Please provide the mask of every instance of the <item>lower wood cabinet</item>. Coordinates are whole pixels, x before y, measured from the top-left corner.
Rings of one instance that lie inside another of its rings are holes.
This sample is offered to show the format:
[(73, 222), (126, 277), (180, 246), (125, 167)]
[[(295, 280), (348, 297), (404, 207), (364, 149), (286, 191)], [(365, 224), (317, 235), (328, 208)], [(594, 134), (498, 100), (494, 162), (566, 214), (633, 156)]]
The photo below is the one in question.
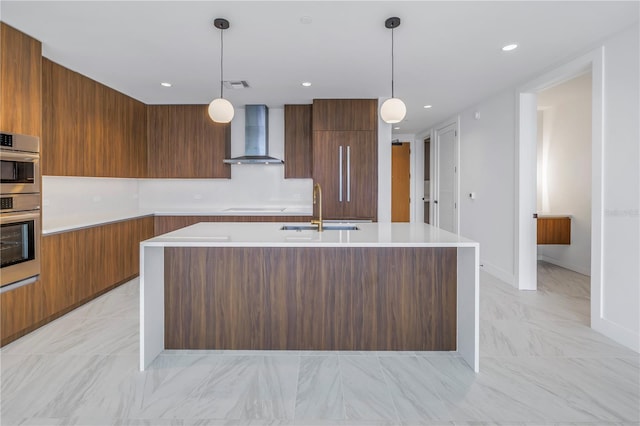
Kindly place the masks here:
[(4, 345), (41, 326), (115, 287), (137, 276), (139, 272), (139, 242), (152, 237), (154, 224), (152, 216), (45, 236), (41, 239), (42, 268), (40, 278), (36, 283), (5, 292), (0, 295), (1, 325), (1, 344)]

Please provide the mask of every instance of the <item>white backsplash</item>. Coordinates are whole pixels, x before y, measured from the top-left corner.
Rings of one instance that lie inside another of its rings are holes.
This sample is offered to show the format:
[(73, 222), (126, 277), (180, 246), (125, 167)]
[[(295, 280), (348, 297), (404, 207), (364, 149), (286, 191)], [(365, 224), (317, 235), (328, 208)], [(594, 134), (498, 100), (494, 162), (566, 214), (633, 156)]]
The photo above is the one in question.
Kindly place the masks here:
[(111, 212), (118, 214), (125, 212), (137, 211), (139, 206), (138, 200), (139, 192), (137, 179), (111, 178), (76, 177), (42, 176), (43, 214), (45, 218), (49, 217), (81, 215), (98, 213), (102, 215)]
[(159, 211), (178, 211), (188, 209), (198, 210), (231, 208), (238, 207), (259, 207), (263, 208), (274, 207), (297, 208), (310, 207), (312, 202), (312, 179), (284, 179), (284, 165), (232, 165), (232, 179), (143, 179), (139, 181), (140, 191), (140, 208), (144, 210)]
[(42, 202), (43, 232), (62, 227), (99, 222), (107, 222), (138, 214), (139, 210), (138, 179), (77, 177), (42, 176)]

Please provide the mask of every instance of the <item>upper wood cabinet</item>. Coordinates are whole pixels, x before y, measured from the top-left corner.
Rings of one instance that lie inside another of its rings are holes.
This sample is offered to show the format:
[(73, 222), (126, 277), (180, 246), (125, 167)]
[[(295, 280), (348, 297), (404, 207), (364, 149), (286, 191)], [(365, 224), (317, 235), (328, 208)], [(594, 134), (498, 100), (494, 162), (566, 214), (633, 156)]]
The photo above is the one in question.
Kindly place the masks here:
[(41, 137), (42, 133), (42, 66), (41, 43), (25, 34), (5, 24), (0, 22), (0, 131), (24, 134)]
[(284, 122), (285, 133), (284, 137), (285, 151), (285, 163), (284, 168), (285, 178), (311, 178), (311, 125), (312, 105), (285, 105), (284, 110), (285, 117)]
[(222, 162), (230, 156), (230, 124), (223, 124), (215, 123), (209, 118), (206, 105), (148, 105), (147, 109), (148, 113), (148, 129), (147, 136), (149, 177), (158, 178), (231, 178), (231, 166)]
[(326, 130), (377, 131), (378, 122), (377, 117), (377, 99), (314, 99), (313, 104), (313, 112), (312, 127), (314, 131)]
[(146, 177), (146, 105), (110, 88), (44, 58), (42, 68), (43, 94), (43, 133), (41, 159), (43, 175), (66, 176), (120, 177)]

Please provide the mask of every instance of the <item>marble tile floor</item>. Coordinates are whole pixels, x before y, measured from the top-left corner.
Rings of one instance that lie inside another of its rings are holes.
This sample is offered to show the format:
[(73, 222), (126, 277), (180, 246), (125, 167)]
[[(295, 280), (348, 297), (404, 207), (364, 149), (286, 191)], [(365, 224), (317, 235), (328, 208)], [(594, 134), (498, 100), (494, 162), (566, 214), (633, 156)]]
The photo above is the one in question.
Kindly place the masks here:
[(638, 425), (640, 420), (640, 355), (589, 329), (589, 278), (549, 264), (539, 263), (539, 291), (521, 292), (483, 272), (481, 276), (481, 373), (475, 374), (456, 353), (418, 352), (164, 351), (147, 372), (138, 372), (138, 283), (135, 279), (0, 350), (0, 425), (147, 425), (151, 426), (240, 425), (512, 425)]

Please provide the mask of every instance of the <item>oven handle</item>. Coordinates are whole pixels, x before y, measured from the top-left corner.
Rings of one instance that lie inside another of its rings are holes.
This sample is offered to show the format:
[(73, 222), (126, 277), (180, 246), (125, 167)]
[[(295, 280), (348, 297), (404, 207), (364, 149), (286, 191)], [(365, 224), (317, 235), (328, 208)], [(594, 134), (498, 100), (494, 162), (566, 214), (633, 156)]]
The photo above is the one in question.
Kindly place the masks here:
[(0, 217), (0, 221), (2, 224), (14, 222), (19, 222), (29, 220), (40, 220), (40, 215), (39, 211), (31, 213), (14, 213), (4, 214)]
[(30, 153), (22, 152), (10, 151), (6, 151), (2, 150), (1, 153), (0, 158), (3, 160), (18, 161), (35, 162), (39, 160), (39, 155)]

